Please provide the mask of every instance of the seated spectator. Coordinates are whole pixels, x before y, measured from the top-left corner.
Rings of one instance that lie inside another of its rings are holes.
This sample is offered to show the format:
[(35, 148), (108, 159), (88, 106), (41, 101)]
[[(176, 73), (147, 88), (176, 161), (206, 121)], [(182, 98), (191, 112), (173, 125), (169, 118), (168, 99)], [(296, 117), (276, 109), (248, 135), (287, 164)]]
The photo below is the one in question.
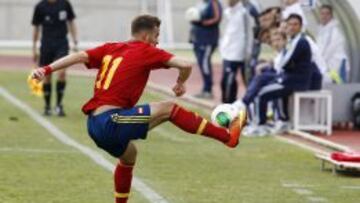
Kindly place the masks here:
[(349, 66), (346, 52), (345, 39), (343, 34), (336, 19), (334, 19), (333, 12), (333, 8), (329, 5), (323, 5), (320, 9), (320, 24), (319, 31), (317, 37), (317, 41), (319, 46), (319, 50), (321, 54), (324, 58), (328, 68), (326, 71), (329, 76), (331, 82), (339, 84), (348, 81)]
[(263, 31), (263, 29), (268, 29), (272, 27), (277, 27), (278, 25), (278, 16), (276, 15), (277, 7), (273, 7), (265, 10), (259, 15), (259, 21), (260, 27)]
[(236, 102), (234, 104), (235, 107), (244, 104), (249, 108), (250, 116), (249, 114), (250, 120), (254, 123), (253, 127), (248, 128), (247, 133), (250, 134), (261, 134), (261, 132), (257, 131), (257, 122), (253, 119), (257, 119), (256, 112), (250, 107), (254, 105), (253, 104), (260, 90), (265, 86), (274, 83), (281, 72), (281, 67), (279, 67), (279, 62), (280, 64), (281, 59), (284, 55), (284, 50), (287, 42), (287, 38), (285, 34), (278, 32), (273, 31), (271, 37), (271, 44), (273, 49), (277, 51), (277, 55), (274, 60), (270, 61), (265, 61), (259, 64), (257, 68), (258, 73), (257, 74), (250, 83), (248, 87), (245, 95), (243, 99)]
[[(282, 18), (283, 22), (287, 20), (291, 14), (296, 14), (300, 16), (301, 16), (303, 22), (302, 31), (306, 31), (307, 27), (308, 24), (307, 19), (301, 6), (301, 2), (300, 4), (299, 0), (283, 0), (284, 7), (282, 13)], [(281, 28), (283, 30), (285, 30), (284, 25), (286, 25), (286, 23), (282, 23)]]
[[(310, 44), (302, 33), (302, 17), (296, 14), (291, 14), (287, 21), (288, 34), (291, 40), (282, 52), (282, 56), (280, 60), (277, 64), (282, 70), (281, 72), (272, 83), (265, 86), (260, 90), (257, 96), (257, 102), (255, 102), (256, 107), (254, 108), (258, 110), (259, 119), (255, 119), (259, 125), (256, 129), (263, 132), (268, 130), (267, 121), (267, 109), (269, 101), (276, 101), (280, 99), (283, 101), (284, 105), (281, 106), (279, 119), (285, 122), (289, 120), (287, 109), (287, 104), (288, 98), (294, 91), (302, 91), (310, 89), (312, 77), (314, 72), (314, 67), (312, 63), (312, 56)], [(239, 103), (234, 103), (234, 106), (238, 106)]]
[(311, 56), (312, 65), (314, 66), (313, 71), (314, 71), (312, 76), (311, 81), (310, 90), (319, 90), (322, 88), (323, 80), (324, 76), (326, 76), (327, 65), (320, 51), (318, 46), (315, 42), (311, 37), (304, 33), (303, 35), (308, 42), (310, 46), (311, 50), (312, 58)]

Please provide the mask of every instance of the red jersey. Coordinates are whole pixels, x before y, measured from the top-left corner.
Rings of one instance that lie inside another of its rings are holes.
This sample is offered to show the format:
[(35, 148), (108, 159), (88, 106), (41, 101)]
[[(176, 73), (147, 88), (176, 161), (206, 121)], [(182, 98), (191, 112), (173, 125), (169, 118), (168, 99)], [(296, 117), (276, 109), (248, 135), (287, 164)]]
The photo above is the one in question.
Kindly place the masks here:
[(138, 41), (128, 41), (130, 42), (108, 43), (101, 46), (86, 51), (89, 57), (89, 62), (85, 65), (89, 68), (94, 68), (99, 69), (96, 79), (94, 90), (94, 96), (83, 106), (82, 110), (85, 114), (89, 114), (90, 112), (103, 105), (110, 105), (119, 106), (125, 108), (130, 108), (135, 106), (141, 96), (147, 82), (151, 70), (162, 68), (168, 68), (165, 64), (173, 55), (152, 45)]

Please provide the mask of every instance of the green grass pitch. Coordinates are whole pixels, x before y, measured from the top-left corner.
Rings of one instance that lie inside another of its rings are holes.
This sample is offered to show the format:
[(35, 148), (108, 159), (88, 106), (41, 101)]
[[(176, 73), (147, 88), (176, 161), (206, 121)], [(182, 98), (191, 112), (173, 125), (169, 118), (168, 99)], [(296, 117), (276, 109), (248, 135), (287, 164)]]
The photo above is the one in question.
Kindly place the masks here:
[[(182, 132), (170, 124), (166, 124), (149, 133), (147, 141), (136, 141), (140, 153), (134, 174), (171, 203), (236, 203), (247, 202), (251, 203), (308, 202), (358, 202), (360, 195), (359, 189), (350, 189), (360, 187), (359, 179), (342, 176), (335, 176), (330, 173), (320, 171), (319, 161), (315, 160), (312, 153), (279, 141), (271, 137), (253, 139), (243, 138), (239, 147), (233, 151), (214, 141)], [(65, 146), (55, 139), (43, 128), (23, 112), (0, 96), (0, 203), (19, 203), (23, 202), (34, 203), (64, 202), (71, 203), (97, 203), (112, 202), (113, 187), (112, 174), (94, 163), (90, 159), (71, 147)], [(69, 80), (65, 98), (66, 118), (50, 117), (50, 121), (78, 142), (97, 150), (116, 164), (116, 160), (97, 149), (86, 133), (86, 118), (80, 111), (82, 104), (91, 96), (92, 90), (93, 78), (71, 76)], [(26, 85), (26, 73), (0, 71), (0, 85), (40, 113), (42, 113), (43, 100), (30, 95)], [(144, 203), (148, 201), (140, 193), (132, 190), (130, 203)], [(164, 98), (152, 92), (147, 92), (141, 101), (158, 101)], [(204, 114), (200, 109), (193, 109)]]

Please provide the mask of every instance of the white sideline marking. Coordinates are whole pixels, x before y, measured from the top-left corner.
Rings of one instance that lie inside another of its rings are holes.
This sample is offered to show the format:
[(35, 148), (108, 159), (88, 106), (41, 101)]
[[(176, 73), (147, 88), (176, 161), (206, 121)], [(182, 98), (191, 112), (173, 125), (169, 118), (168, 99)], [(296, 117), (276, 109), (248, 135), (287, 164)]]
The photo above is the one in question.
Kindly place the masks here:
[(341, 186), (341, 189), (355, 190), (360, 190), (360, 186)]
[(308, 197), (309, 201), (312, 202), (328, 202), (325, 198), (319, 197)]
[(282, 186), (286, 188), (311, 188), (316, 186), (310, 185), (302, 185), (294, 183), (283, 183)]
[(64, 150), (59, 150), (43, 149), (39, 149), (21, 148), (11, 148), (3, 147), (5, 148), (0, 148), (0, 152), (16, 152), (33, 153), (49, 153), (47, 154), (56, 153), (54, 154), (61, 153), (77, 153), (76, 151)]
[[(0, 86), (0, 94), (11, 103), (29, 115), (30, 117), (47, 130), (56, 138), (63, 143), (77, 149), (85, 155), (86, 155), (90, 158), (96, 163), (109, 171), (114, 171), (115, 166), (111, 162), (106, 159), (99, 153), (93, 150), (86, 146), (79, 143), (72, 139), (58, 128), (46, 119), (41, 116), (41, 115), (24, 103), (12, 95), (10, 93)], [(168, 201), (157, 193), (144, 183), (140, 178), (134, 177), (133, 180), (133, 185), (136, 190), (143, 194), (146, 199), (153, 203), (168, 203)]]
[(303, 185), (296, 183), (282, 183), (282, 185), (284, 188), (288, 188), (290, 189), (297, 194), (304, 197), (305, 198), (310, 202), (328, 202), (327, 199), (322, 197), (316, 196), (315, 195), (313, 191), (309, 189), (305, 189), (307, 188), (311, 188), (316, 186), (310, 185)]
[(326, 152), (326, 151), (315, 148), (317, 147), (312, 147), (305, 144), (303, 144), (299, 142), (294, 141), (288, 138), (283, 137), (279, 136), (273, 136), (274, 138), (279, 140), (280, 141), (290, 144), (297, 146), (306, 150), (311, 151), (313, 152), (322, 154)]
[(299, 188), (295, 188), (294, 190), (297, 194), (302, 195), (312, 195), (313, 193), (313, 192), (307, 189)]

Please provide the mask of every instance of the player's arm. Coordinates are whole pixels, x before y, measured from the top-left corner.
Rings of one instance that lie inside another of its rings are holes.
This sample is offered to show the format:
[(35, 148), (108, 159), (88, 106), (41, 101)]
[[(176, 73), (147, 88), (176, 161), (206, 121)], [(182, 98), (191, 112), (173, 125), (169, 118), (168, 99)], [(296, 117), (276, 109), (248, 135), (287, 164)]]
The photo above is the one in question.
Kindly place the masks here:
[(173, 90), (176, 95), (177, 96), (181, 96), (186, 92), (185, 85), (184, 85), (190, 75), (192, 70), (192, 66), (189, 62), (182, 59), (180, 59), (176, 57), (172, 57), (166, 64), (167, 66), (178, 69), (179, 73), (177, 80), (177, 82), (173, 89)]
[(33, 61), (36, 63), (38, 61), (38, 57), (39, 55), (37, 49), (37, 42), (39, 41), (40, 33), (40, 26), (36, 25), (34, 25), (33, 28), (32, 46)]
[(67, 68), (75, 64), (82, 63), (88, 63), (89, 61), (89, 57), (87, 53), (85, 52), (78, 52), (66, 56), (57, 60), (49, 65), (42, 68), (35, 69), (32, 73), (32, 77), (36, 79), (40, 80), (44, 79), (44, 77), (56, 71)]

